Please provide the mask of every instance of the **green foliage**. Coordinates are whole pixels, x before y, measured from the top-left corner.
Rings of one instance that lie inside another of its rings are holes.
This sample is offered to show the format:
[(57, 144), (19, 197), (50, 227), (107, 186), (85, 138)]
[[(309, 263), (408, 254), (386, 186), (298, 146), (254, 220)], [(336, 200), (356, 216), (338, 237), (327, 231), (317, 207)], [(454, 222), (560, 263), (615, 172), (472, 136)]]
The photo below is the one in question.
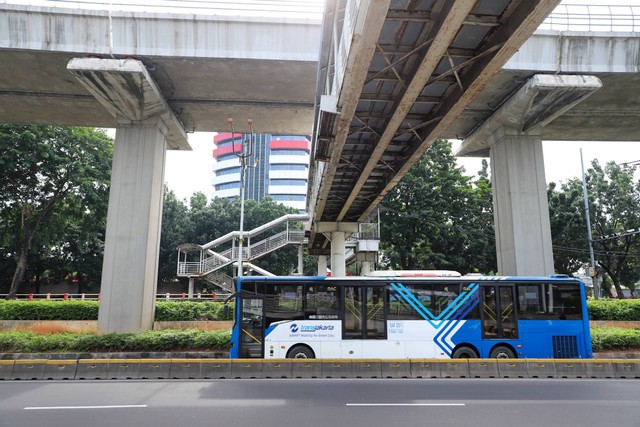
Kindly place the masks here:
[(112, 352), (145, 351), (213, 351), (229, 350), (230, 346), (230, 333), (226, 331), (176, 330), (162, 330), (160, 331), (149, 331), (137, 334), (107, 334), (103, 335), (67, 333), (46, 334), (42, 335), (30, 332), (0, 332), (0, 352), (29, 353), (62, 352)]
[(97, 320), (98, 316), (99, 302), (95, 301), (49, 301), (45, 300), (37, 301), (5, 300), (0, 300), (0, 320)]
[[(0, 249), (3, 269), (11, 267), (14, 272), (10, 281), (9, 296), (13, 298), (24, 277), (38, 278), (47, 271), (77, 273), (82, 282), (99, 281), (106, 218), (113, 144), (111, 140), (104, 132), (88, 128), (24, 125), (0, 125), (0, 202), (3, 208), (0, 215)], [(2, 283), (6, 289), (7, 282)]]
[(587, 304), (590, 320), (626, 321), (640, 321), (640, 300), (636, 299), (632, 300), (589, 300)]
[[(36, 300), (32, 301), (16, 300), (0, 300), (0, 320), (98, 320), (99, 301), (79, 301), (75, 300), (61, 301)], [(155, 321), (205, 321), (232, 320), (233, 304), (228, 304), (229, 308), (225, 317), (223, 303), (210, 301), (206, 302), (185, 301), (173, 302), (159, 301), (156, 305)]]
[(594, 352), (609, 351), (619, 351), (633, 349), (640, 349), (640, 329), (603, 328), (591, 328), (592, 347)]
[(437, 140), (426, 154), (413, 167), (383, 201), (381, 212), (381, 246), (387, 266), (392, 269), (453, 269), (462, 273), (475, 272), (489, 273), (497, 270), (496, 262), (491, 190), (487, 170), (486, 161), (477, 181), (463, 175), (463, 169), (456, 166), (450, 143), (445, 140)]

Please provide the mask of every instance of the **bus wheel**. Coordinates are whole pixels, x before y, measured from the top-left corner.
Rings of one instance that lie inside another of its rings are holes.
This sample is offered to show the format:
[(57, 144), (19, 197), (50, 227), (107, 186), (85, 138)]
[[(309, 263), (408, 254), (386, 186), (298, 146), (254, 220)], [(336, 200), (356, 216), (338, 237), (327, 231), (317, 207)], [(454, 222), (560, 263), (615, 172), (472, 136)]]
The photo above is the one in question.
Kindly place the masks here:
[(312, 359), (316, 357), (314, 353), (309, 347), (298, 345), (291, 348), (287, 354), (287, 358), (298, 359)]
[(479, 357), (477, 353), (474, 349), (465, 346), (461, 346), (454, 351), (451, 357), (454, 359), (460, 359), (477, 358)]
[(497, 346), (492, 350), (490, 354), (490, 358), (505, 359), (509, 359), (516, 358), (516, 356), (513, 351), (509, 348), (505, 346)]

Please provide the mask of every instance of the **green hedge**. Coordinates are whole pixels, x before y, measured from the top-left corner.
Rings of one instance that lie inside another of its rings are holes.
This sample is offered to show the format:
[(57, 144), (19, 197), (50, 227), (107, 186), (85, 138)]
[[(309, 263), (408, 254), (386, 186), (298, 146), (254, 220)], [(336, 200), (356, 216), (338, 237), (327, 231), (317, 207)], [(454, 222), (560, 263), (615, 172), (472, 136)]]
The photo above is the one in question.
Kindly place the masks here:
[(31, 332), (0, 332), (0, 352), (17, 353), (94, 352), (126, 352), (137, 351), (141, 352), (172, 351), (219, 351), (228, 350), (230, 346), (230, 331), (174, 330), (161, 330), (159, 331), (149, 331), (137, 334), (107, 334), (99, 336), (94, 334), (84, 333), (70, 333), (38, 334)]
[[(79, 301), (75, 300), (61, 301), (37, 300), (32, 301), (16, 300), (0, 300), (0, 320), (98, 320), (99, 301)], [(161, 301), (156, 303), (155, 321), (195, 321), (218, 320), (232, 320), (233, 304), (229, 304), (229, 309), (226, 317), (223, 313), (223, 304), (219, 302), (211, 302), (181, 301), (175, 302)]]
[(615, 299), (605, 299), (603, 300), (589, 300), (587, 304), (588, 306), (589, 316), (590, 320), (626, 321), (640, 321), (640, 299), (619, 300)]
[(633, 349), (640, 350), (640, 329), (605, 328), (591, 328), (592, 347), (594, 352), (609, 351), (621, 351)]

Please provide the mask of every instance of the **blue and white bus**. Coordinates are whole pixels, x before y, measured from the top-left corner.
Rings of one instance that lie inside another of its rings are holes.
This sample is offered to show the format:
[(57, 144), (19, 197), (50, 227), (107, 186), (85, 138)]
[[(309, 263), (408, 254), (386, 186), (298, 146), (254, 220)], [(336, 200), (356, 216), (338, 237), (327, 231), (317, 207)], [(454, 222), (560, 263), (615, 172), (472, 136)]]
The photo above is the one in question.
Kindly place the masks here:
[(592, 353), (584, 284), (577, 279), (561, 277), (490, 277), (466, 276), (430, 277), (424, 274), (417, 277), (406, 275), (395, 277), (241, 277), (236, 280), (235, 321), (232, 333), (231, 358), (376, 358), (380, 359), (435, 358), (592, 358)]

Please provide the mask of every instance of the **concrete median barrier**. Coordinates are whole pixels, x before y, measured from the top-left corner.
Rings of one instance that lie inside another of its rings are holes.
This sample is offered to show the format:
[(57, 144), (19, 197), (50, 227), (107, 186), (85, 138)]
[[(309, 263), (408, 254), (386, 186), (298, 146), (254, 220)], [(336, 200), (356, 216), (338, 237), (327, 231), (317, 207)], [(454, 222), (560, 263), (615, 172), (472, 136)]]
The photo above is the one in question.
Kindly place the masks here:
[(468, 359), (469, 373), (469, 378), (499, 378), (498, 364), (496, 359)]
[(292, 378), (292, 368), (291, 359), (276, 359), (274, 360), (265, 360), (262, 365), (262, 378), (268, 379), (275, 378)]
[(75, 379), (84, 380), (107, 379), (108, 370), (109, 364), (109, 359), (79, 359), (76, 369), (76, 375)]
[(379, 359), (361, 359), (357, 360), (352, 360), (352, 378), (381, 378), (381, 364)]
[(442, 378), (469, 378), (470, 376), (468, 359), (452, 359), (450, 360), (442, 360), (438, 361), (440, 364), (440, 373)]
[(351, 359), (326, 359), (321, 361), (321, 378), (353, 378), (353, 367)]
[(615, 377), (621, 379), (631, 379), (640, 378), (640, 360), (612, 360), (612, 364), (614, 369)]
[(503, 359), (497, 361), (497, 366), (500, 379), (501, 378), (529, 378), (526, 359)]
[(291, 363), (292, 371), (292, 378), (322, 378), (322, 361), (317, 359), (292, 359)]
[(578, 359), (573, 359), (569, 360), (563, 359), (557, 359), (555, 361), (554, 360), (557, 378), (586, 378), (586, 369), (584, 364), (582, 360)]
[(140, 359), (110, 359), (108, 367), (107, 379), (139, 379), (140, 363)]
[(254, 359), (232, 359), (231, 368), (231, 378), (240, 379), (258, 379), (262, 378), (262, 360)]
[(16, 380), (38, 380), (42, 379), (46, 368), (47, 359), (19, 359), (15, 360), (11, 376), (11, 379)]
[(526, 359), (527, 363), (527, 371), (530, 378), (556, 378), (557, 374), (554, 361), (551, 359)]
[(610, 360), (604, 359), (595, 359), (591, 360), (584, 360), (584, 363), (586, 371), (586, 378), (615, 378), (615, 374), (614, 370), (613, 365)]
[(43, 376), (43, 379), (48, 380), (71, 380), (75, 379), (78, 364), (76, 360), (48, 360), (46, 364)]
[(406, 359), (401, 359), (397, 360), (380, 360), (381, 368), (381, 378), (411, 378), (411, 364), (410, 360)]
[[(169, 378), (178, 379), (202, 379), (201, 370), (202, 366), (201, 359), (186, 359), (179, 358), (175, 359), (170, 359), (170, 369)], [(229, 365), (229, 374), (228, 379), (230, 376), (230, 362)]]
[(207, 379), (227, 379), (232, 378), (232, 364), (231, 359), (200, 359), (200, 378)]
[(440, 361), (433, 359), (410, 359), (411, 373), (411, 378), (442, 378), (440, 370)]
[(0, 360), (0, 380), (8, 380), (12, 379), (12, 373), (14, 364), (14, 360)]
[(141, 379), (168, 379), (170, 374), (171, 363), (171, 359), (139, 359), (139, 366), (138, 377)]

